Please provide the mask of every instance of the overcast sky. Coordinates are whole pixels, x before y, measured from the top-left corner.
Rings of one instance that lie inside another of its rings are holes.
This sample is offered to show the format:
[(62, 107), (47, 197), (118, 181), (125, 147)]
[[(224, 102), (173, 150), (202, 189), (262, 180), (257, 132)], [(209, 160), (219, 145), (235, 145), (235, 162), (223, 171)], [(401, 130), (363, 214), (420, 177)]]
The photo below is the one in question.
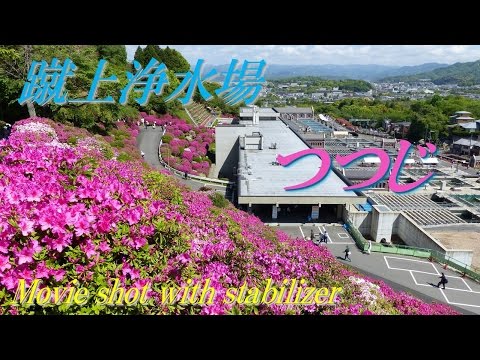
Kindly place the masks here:
[[(211, 65), (229, 64), (232, 58), (236, 58), (241, 61), (246, 60), (252, 61), (264, 59), (269, 64), (369, 64), (392, 65), (417, 65), (430, 62), (449, 63), (474, 61), (480, 59), (480, 45), (297, 45), (168, 45), (180, 51), (191, 64), (195, 64), (198, 59), (203, 59)], [(127, 45), (128, 59), (131, 60), (138, 45)], [(160, 45), (163, 49), (167, 45)]]

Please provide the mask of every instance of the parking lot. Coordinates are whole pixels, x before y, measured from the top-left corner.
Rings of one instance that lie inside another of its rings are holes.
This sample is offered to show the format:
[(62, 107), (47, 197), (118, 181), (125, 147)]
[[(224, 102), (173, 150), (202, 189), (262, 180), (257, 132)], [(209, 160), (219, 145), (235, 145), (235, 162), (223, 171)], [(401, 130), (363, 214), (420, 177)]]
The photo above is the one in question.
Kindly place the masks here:
[[(441, 293), (446, 303), (453, 305), (470, 308), (471, 311), (479, 312), (472, 309), (480, 310), (480, 285), (468, 279), (462, 277), (455, 273), (445, 270), (438, 264), (424, 260), (393, 256), (384, 256), (384, 260), (388, 269), (392, 271), (401, 271), (409, 274), (411, 278), (412, 287), (424, 287), (428, 289), (433, 289)], [(442, 272), (444, 272), (448, 280), (445, 290), (440, 286), (440, 289), (437, 286)]]
[[(328, 235), (328, 241), (327, 245), (333, 255), (340, 261), (368, 275), (385, 281), (397, 291), (406, 291), (428, 302), (434, 301), (449, 304), (465, 314), (480, 314), (480, 285), (469, 278), (462, 278), (461, 275), (449, 269), (445, 269), (439, 264), (423, 259), (398, 255), (388, 255), (373, 252), (369, 255), (361, 252), (355, 245), (354, 241), (341, 224), (283, 224), (275, 227), (293, 237), (309, 241), (312, 228), (316, 237), (326, 230)], [(444, 272), (449, 282), (444, 289), (436, 287), (442, 272)], [(351, 262), (343, 260), (345, 245), (349, 245), (352, 252), (351, 257)]]
[(310, 224), (306, 225), (282, 225), (277, 228), (285, 232), (294, 238), (298, 238), (306, 240), (310, 240), (312, 228), (314, 232), (314, 236), (318, 239), (319, 234), (323, 234), (327, 230), (327, 242), (330, 244), (337, 244), (342, 245), (351, 244), (355, 244), (353, 240), (346, 230), (339, 224), (332, 225), (332, 224), (325, 225), (319, 224)]

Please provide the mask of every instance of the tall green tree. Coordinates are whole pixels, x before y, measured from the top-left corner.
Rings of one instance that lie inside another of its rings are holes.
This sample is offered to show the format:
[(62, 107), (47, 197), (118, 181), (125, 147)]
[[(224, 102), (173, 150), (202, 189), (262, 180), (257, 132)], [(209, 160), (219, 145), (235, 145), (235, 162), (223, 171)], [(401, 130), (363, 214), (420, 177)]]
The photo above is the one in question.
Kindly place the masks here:
[[(7, 104), (11, 104), (15, 99), (11, 97), (13, 95), (19, 92), (26, 77), (33, 57), (33, 45), (2, 45), (0, 48), (0, 86), (3, 86), (1, 91), (6, 98), (3, 98)], [(27, 101), (26, 104), (30, 117), (36, 116), (35, 108), (31, 101)]]

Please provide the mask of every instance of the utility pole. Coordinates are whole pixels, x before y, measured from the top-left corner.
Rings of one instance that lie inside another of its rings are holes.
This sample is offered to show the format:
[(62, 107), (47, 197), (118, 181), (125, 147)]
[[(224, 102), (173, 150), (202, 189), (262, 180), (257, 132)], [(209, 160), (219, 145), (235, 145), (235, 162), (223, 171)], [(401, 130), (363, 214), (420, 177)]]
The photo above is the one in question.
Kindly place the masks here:
[(469, 154), (469, 161), (470, 161), (472, 146), (472, 141), (473, 131), (470, 130), (470, 139)]

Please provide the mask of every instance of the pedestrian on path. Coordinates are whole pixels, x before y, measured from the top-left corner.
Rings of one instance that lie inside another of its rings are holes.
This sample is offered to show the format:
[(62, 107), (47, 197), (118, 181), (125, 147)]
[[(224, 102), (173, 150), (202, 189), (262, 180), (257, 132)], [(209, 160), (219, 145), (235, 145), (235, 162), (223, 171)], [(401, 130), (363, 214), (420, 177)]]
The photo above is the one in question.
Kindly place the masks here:
[(184, 179), (188, 180), (186, 179), (188, 179), (188, 175), (187, 172), (184, 172)]
[(351, 252), (348, 245), (347, 245), (344, 251), (345, 255), (344, 259), (346, 262), (347, 258), (351, 263), (351, 260), (349, 256), (351, 255)]
[(439, 288), (441, 284), (443, 287), (443, 289), (445, 289), (445, 285), (446, 283), (447, 285), (448, 281), (445, 276), (443, 272), (442, 272), (440, 277), (440, 281), (437, 285), (438, 289)]
[(315, 230), (311, 229), (310, 238), (313, 242), (314, 239), (314, 231)]
[(142, 158), (146, 157), (145, 156), (145, 154), (142, 150), (141, 153)]

